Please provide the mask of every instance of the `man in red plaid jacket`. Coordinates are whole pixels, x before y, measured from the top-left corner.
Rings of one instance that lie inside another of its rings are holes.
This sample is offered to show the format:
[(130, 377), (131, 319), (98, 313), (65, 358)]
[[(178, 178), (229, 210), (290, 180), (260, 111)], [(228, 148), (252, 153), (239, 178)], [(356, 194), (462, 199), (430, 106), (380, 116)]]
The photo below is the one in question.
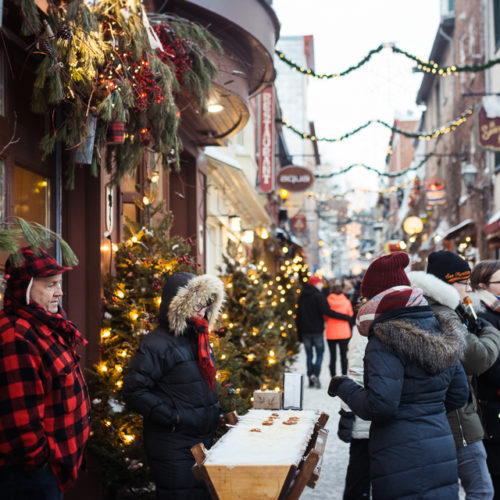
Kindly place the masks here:
[(25, 260), (15, 267), (9, 258), (5, 266), (6, 289), (4, 295), (4, 307), (0, 314), (0, 496), (3, 500), (20, 499), (60, 500), (62, 496), (74, 483), (81, 465), (89, 433), (90, 404), (88, 392), (75, 349), (84, 340), (74, 324), (68, 320), (60, 305), (62, 273), (70, 268), (63, 267), (43, 250), (35, 251), (26, 246), (21, 251)]

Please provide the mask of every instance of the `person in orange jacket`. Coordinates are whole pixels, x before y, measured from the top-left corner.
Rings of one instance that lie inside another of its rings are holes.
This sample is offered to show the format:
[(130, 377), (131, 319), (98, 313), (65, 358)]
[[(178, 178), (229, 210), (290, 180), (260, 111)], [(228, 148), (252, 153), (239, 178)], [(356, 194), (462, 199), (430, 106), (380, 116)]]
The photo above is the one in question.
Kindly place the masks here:
[[(340, 356), (342, 375), (347, 375), (347, 350), (349, 341), (351, 337), (351, 324), (347, 322), (331, 318), (325, 316), (326, 326), (325, 333), (330, 353), (330, 373), (332, 377), (336, 375), (336, 349), (338, 344), (340, 351)], [(335, 283), (332, 288), (332, 292), (327, 298), (330, 308), (336, 312), (351, 316), (353, 316), (353, 311), (351, 303), (347, 297), (343, 293), (342, 285)]]

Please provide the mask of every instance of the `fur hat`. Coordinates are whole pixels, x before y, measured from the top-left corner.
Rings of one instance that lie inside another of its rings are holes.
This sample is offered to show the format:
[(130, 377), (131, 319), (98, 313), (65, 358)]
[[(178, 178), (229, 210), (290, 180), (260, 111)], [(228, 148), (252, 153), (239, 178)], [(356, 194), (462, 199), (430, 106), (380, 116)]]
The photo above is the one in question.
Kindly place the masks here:
[(439, 250), (441, 251), (432, 252), (428, 257), (427, 272), (448, 283), (452, 284), (459, 281), (468, 280), (471, 274), (471, 269), (468, 263), (458, 255), (453, 252), (445, 250)]
[(323, 281), (320, 277), (314, 275), (309, 278), (307, 283), (314, 286)]
[(404, 270), (409, 263), (409, 256), (404, 252), (399, 251), (388, 254), (378, 258), (371, 263), (364, 275), (361, 285), (360, 296), (370, 299), (382, 292), (395, 286), (410, 286), (410, 282)]
[(197, 276), (186, 272), (177, 272), (167, 277), (163, 290), (159, 314), (159, 320), (160, 324), (167, 327), (176, 335), (182, 335), (187, 327), (187, 320), (192, 316), (193, 308), (200, 304), (208, 304), (206, 315), (210, 329), (214, 326), (222, 307), (224, 299), (224, 284), (219, 278), (209, 275), (201, 275)]

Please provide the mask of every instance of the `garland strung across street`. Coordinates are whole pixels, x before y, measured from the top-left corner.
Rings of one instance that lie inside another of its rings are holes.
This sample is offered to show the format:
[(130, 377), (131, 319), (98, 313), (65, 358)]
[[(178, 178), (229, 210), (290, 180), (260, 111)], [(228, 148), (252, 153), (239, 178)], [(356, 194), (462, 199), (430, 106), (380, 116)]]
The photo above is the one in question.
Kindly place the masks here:
[(418, 70), (425, 72), (446, 76), (463, 72), (476, 72), (483, 71), (495, 65), (500, 63), (500, 58), (490, 60), (482, 64), (476, 64), (459, 66), (453, 65), (441, 67), (434, 61), (426, 61), (408, 52), (401, 49), (394, 44), (390, 43), (383, 43), (376, 48), (369, 51), (367, 55), (356, 64), (351, 66), (345, 70), (337, 73), (323, 74), (316, 73), (313, 69), (304, 67), (285, 56), (285, 54), (281, 51), (275, 48), (275, 52), (281, 60), (293, 69), (299, 72), (317, 79), (331, 79), (344, 76), (361, 67), (370, 61), (371, 57), (384, 49), (389, 48), (396, 54), (400, 54), (416, 62)]
[(470, 107), (463, 112), (460, 116), (448, 124), (429, 132), (425, 132), (421, 133), (417, 132), (409, 132), (395, 127), (380, 119), (371, 120), (351, 131), (346, 133), (339, 137), (335, 138), (330, 138), (318, 137), (314, 135), (302, 132), (296, 128), (287, 121), (283, 119), (277, 119), (276, 122), (281, 124), (296, 134), (304, 139), (313, 141), (314, 142), (330, 142), (328, 143), (340, 142), (352, 136), (371, 125), (375, 123), (380, 124), (394, 132), (410, 138), (423, 139), (429, 140), (450, 132), (454, 130), (465, 122), (469, 116), (473, 113), (475, 107)]
[(362, 163), (358, 163), (352, 164), (345, 168), (337, 172), (333, 172), (328, 174), (314, 174), (315, 178), (331, 178), (338, 175), (341, 175), (349, 171), (355, 167), (362, 167), (367, 170), (375, 172), (378, 175), (382, 177), (395, 178), (402, 176), (409, 172), (418, 170), (421, 166), (425, 164), (427, 160), (430, 155), (426, 155), (424, 159), (417, 165), (413, 167), (410, 167), (401, 171), (392, 173), (381, 172), (377, 169), (368, 165)]

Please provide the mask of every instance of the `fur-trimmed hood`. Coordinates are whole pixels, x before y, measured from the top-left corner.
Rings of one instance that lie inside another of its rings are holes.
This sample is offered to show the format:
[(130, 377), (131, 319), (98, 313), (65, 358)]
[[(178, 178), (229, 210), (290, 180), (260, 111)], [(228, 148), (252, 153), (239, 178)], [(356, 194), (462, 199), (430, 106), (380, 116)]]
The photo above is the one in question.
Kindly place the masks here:
[(187, 324), (187, 320), (192, 316), (193, 310), (198, 304), (204, 304), (210, 301), (210, 305), (206, 311), (206, 316), (210, 329), (214, 325), (220, 313), (224, 300), (224, 283), (217, 277), (210, 275), (202, 275), (198, 276), (188, 273), (181, 272), (174, 273), (167, 278), (163, 290), (159, 316), (159, 320), (160, 324), (167, 327), (176, 335), (183, 335), (186, 330)]
[(445, 282), (433, 275), (422, 271), (413, 271), (407, 273), (408, 277), (410, 280), (412, 287), (416, 287), (422, 289), (424, 295), (432, 305), (432, 301), (455, 310), (461, 301), (458, 291), (451, 285)]
[(440, 322), (442, 333), (435, 333), (422, 328), (421, 324), (405, 319), (395, 319), (373, 325), (373, 333), (381, 342), (390, 347), (397, 353), (415, 362), (429, 373), (439, 373), (453, 366), (463, 357), (465, 349), (465, 339), (454, 326), (451, 322)]

